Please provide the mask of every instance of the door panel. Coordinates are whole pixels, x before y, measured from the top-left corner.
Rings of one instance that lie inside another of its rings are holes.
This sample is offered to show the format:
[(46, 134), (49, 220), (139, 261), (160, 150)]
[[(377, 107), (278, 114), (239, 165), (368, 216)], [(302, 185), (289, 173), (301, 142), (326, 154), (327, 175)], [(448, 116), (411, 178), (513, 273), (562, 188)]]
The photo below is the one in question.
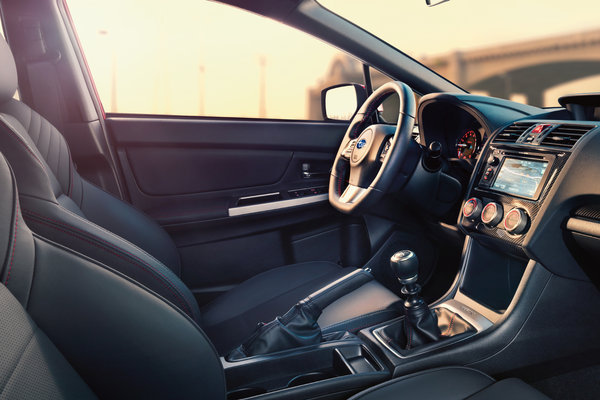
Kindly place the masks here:
[(268, 269), (291, 263), (318, 260), (357, 265), (358, 261), (344, 259), (342, 238), (346, 219), (329, 206), (326, 193), (329, 171), (346, 127), (343, 123), (249, 120), (129, 117), (108, 116), (107, 125), (112, 134), (130, 198), (133, 205), (149, 214), (165, 227), (179, 248), (182, 261), (182, 278), (192, 289), (202, 304), (234, 285)]
[(167, 196), (208, 192), (230, 189), (240, 189), (250, 187), (270, 185), (277, 183), (283, 176), (292, 158), (293, 153), (289, 151), (273, 151), (230, 149), (185, 148), (177, 147), (162, 148), (158, 147), (137, 147), (126, 150), (126, 155), (139, 188), (141, 192), (147, 195), (162, 196)]

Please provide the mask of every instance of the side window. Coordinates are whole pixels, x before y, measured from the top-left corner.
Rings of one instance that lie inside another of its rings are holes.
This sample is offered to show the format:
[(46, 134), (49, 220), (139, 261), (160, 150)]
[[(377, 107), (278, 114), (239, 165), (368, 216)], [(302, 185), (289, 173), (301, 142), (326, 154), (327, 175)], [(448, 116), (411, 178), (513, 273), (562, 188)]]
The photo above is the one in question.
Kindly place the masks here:
[(103, 105), (107, 112), (120, 113), (256, 118), (322, 120), (320, 93), (327, 86), (347, 82), (363, 83), (362, 68), (360, 62), (307, 34), (272, 20), (233, 7), (207, 1), (183, 0), (68, 0), (69, 8)]

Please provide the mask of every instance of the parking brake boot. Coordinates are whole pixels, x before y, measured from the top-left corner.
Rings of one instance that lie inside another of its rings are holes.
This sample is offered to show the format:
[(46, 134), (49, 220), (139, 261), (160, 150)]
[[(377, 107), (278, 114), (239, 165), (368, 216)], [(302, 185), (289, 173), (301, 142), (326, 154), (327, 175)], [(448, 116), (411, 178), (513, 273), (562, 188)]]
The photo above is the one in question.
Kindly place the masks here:
[(323, 309), (332, 303), (373, 279), (371, 273), (364, 269), (358, 269), (346, 275), (305, 298), (292, 307), (287, 313), (267, 323), (261, 323), (253, 334), (243, 343), (228, 354), (226, 360), (235, 360), (261, 354), (267, 354), (288, 349), (320, 343), (324, 339), (317, 321)]

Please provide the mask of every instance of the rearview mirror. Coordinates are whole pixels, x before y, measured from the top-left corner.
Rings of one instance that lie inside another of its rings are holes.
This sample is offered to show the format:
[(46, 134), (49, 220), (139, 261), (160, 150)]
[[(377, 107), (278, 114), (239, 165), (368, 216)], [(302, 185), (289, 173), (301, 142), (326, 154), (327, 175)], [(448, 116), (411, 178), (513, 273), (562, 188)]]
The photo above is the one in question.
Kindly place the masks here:
[(326, 88), (321, 93), (322, 112), (325, 120), (330, 120), (349, 121), (367, 98), (366, 90), (361, 84), (341, 84)]

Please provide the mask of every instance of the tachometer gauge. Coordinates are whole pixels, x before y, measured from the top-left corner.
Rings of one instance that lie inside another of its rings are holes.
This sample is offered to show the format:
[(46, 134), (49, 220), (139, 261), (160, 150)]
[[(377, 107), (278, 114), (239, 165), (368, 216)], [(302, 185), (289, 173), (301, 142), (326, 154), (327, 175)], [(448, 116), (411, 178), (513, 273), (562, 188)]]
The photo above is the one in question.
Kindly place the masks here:
[(474, 130), (468, 130), (457, 142), (456, 147), (457, 151), (457, 155), (459, 159), (470, 159), (476, 156), (479, 145), (479, 137)]

